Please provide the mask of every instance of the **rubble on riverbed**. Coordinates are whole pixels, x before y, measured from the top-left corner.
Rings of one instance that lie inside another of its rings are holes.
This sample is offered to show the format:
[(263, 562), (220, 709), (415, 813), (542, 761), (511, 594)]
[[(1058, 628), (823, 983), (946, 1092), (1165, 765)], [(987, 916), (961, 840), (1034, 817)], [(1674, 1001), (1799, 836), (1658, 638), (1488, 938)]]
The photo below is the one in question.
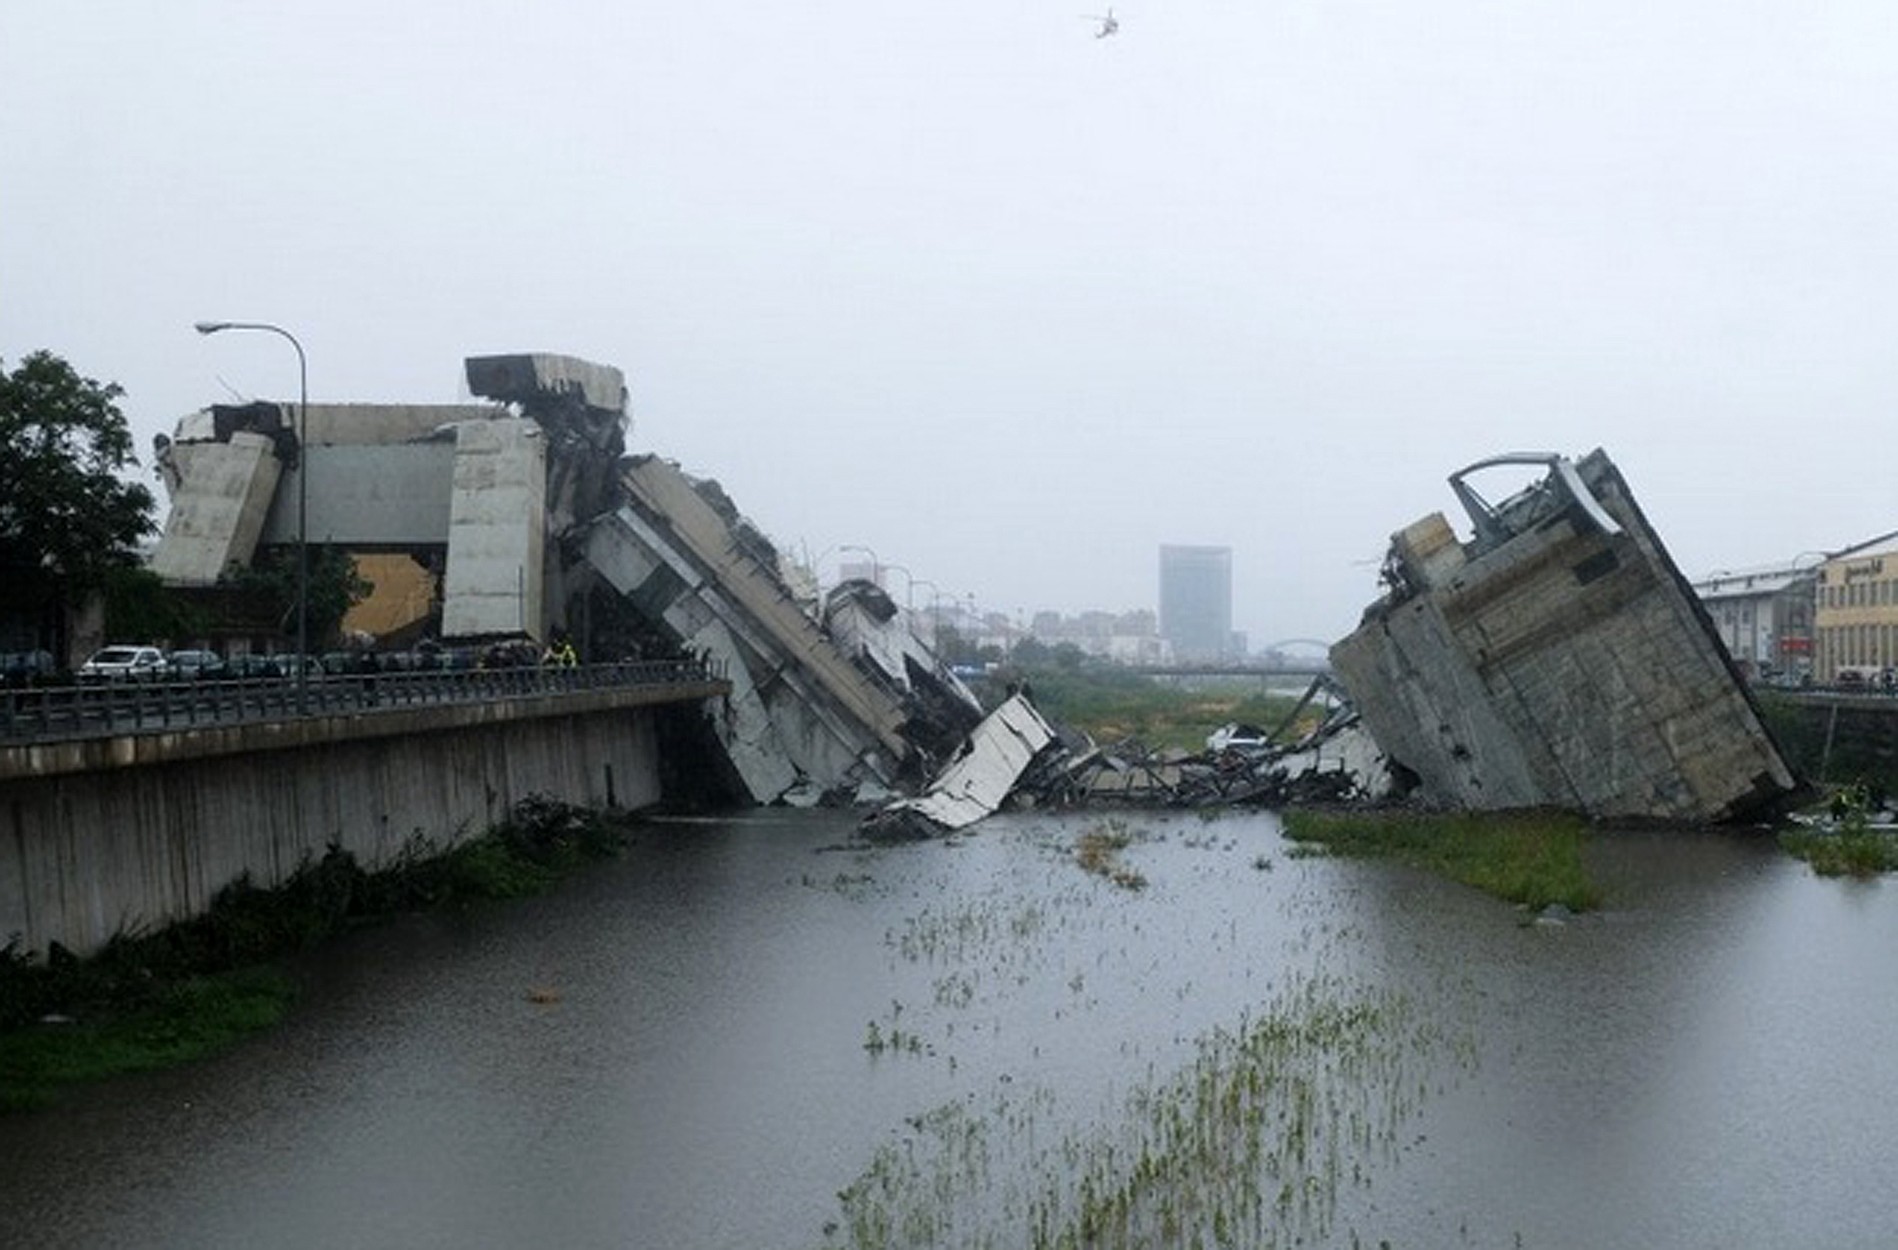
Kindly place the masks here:
[(1383, 756), (1361, 726), (1357, 714), (1336, 686), (1322, 677), (1313, 683), (1276, 730), (1241, 737), (1214, 735), (1203, 753), (1158, 752), (1133, 739), (1102, 747), (1084, 735), (1048, 724), (1022, 694), (1014, 694), (977, 729), (958, 757), (921, 797), (897, 800), (876, 811), (861, 824), (863, 835), (876, 840), (910, 839), (957, 831), (1002, 808), (1068, 808), (1087, 804), (1200, 808), (1242, 804), (1269, 806), (1300, 802), (1373, 802), (1387, 800), (1398, 788)]
[[(1103, 803), (1186, 805), (1406, 802), (1437, 809), (1555, 808), (1601, 818), (1699, 823), (1748, 819), (1780, 809), (1802, 790), (1709, 620), (1607, 455), (1598, 450), (1574, 462), (1556, 454), (1512, 454), (1479, 461), (1449, 478), (1472, 526), (1471, 538), (1460, 542), (1440, 513), (1395, 533), (1381, 577), (1388, 591), (1366, 610), (1360, 627), (1330, 649), (1335, 679), (1320, 678), (1276, 731), (1228, 725), (1198, 754), (1158, 752), (1131, 741), (1103, 747), (1071, 733), (1051, 732), (999, 795), (991, 774), (985, 808)], [(1503, 466), (1540, 468), (1544, 476), (1494, 506), (1475, 493), (1470, 477)], [(865, 832), (896, 826), (917, 832), (913, 818), (935, 809), (913, 800), (897, 804), (906, 820), (871, 816)]]

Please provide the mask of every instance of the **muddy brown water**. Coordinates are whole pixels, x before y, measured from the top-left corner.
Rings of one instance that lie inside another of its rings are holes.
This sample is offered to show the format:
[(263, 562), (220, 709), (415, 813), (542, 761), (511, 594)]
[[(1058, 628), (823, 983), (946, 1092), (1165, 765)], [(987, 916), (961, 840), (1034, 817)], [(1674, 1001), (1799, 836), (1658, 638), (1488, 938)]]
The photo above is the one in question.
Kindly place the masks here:
[[(1610, 898), (1605, 910), (1556, 925), (1397, 865), (1294, 858), (1268, 814), (1127, 817), (1122, 864), (1146, 880), (1136, 891), (1081, 871), (1069, 851), (1103, 816), (1008, 816), (955, 843), (851, 849), (849, 813), (774, 811), (648, 827), (627, 856), (526, 903), (403, 920), (353, 937), (306, 963), (304, 1002), (287, 1026), (212, 1061), (93, 1089), (49, 1112), (0, 1119), (0, 1245), (12, 1247), (779, 1247), (1031, 1244), (1033, 1231), (1078, 1227), (1080, 1195), (1126, 1179), (1192, 1116), (1170, 1113), (1236, 1070), (1267, 1090), (1258, 1118), (1227, 1123), (1199, 1162), (1134, 1186), (1136, 1213), (1095, 1234), (1106, 1245), (1185, 1245), (1196, 1228), (1239, 1245), (1777, 1247), (1898, 1245), (1898, 1187), (1891, 1183), (1898, 1068), (1898, 902), (1891, 883), (1822, 881), (1757, 835), (1600, 834), (1589, 851)], [(1251, 1060), (1228, 1048), (1251, 1027), (1337, 1002), (1378, 1003), (1377, 1024), (1258, 1033)]]

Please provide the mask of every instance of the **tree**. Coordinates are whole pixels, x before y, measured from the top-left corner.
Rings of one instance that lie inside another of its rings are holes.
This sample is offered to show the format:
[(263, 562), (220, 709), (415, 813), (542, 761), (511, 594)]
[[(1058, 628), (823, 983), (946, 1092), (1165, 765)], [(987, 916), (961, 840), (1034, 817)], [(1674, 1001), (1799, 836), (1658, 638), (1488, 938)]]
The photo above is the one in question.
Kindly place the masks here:
[[(359, 574), (349, 553), (338, 547), (313, 545), (309, 553), (307, 594), (309, 643), (314, 652), (337, 636), (346, 613), (371, 593), (374, 587)], [(220, 578), (219, 585), (271, 607), (267, 609), (286, 637), (295, 635), (298, 570), (294, 545), (262, 551), (250, 566), (233, 566)]]
[(66, 361), (44, 350), (26, 356), (10, 374), (0, 361), (0, 615), (35, 618), (37, 627), (47, 629), (53, 608), (75, 605), (106, 586), (110, 571), (137, 565), (136, 543), (153, 529), (154, 498), (147, 486), (123, 479), (120, 472), (136, 464), (129, 428), (116, 403), (123, 389), (80, 376)]
[(144, 567), (124, 567), (108, 571), (103, 589), (106, 638), (167, 640), (180, 645), (186, 640), (204, 637), (212, 628), (213, 618), (189, 593), (165, 585), (159, 575)]

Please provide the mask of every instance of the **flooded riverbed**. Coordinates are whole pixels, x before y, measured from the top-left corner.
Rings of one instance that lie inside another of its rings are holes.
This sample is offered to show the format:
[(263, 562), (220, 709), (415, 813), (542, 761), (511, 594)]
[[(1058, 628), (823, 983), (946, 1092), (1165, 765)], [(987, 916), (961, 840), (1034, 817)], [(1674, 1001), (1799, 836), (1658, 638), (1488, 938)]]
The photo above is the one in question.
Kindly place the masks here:
[(852, 814), (775, 812), (650, 826), (629, 854), (540, 899), (465, 915), (410, 918), (353, 938), (308, 964), (305, 1003), (287, 1027), (214, 1061), (93, 1091), (47, 1113), (0, 1119), (0, 1244), (42, 1247), (724, 1247), (1129, 1245), (1886, 1246), (1898, 1238), (1898, 1205), (1883, 1152), (1898, 1069), (1898, 914), (1888, 884), (1821, 881), (1759, 837), (1599, 835), (1589, 852), (1609, 898), (1601, 913), (1543, 925), (1475, 892), (1389, 865), (1295, 858), (1267, 814), (1127, 817), (1120, 882), (1081, 869), (1072, 848), (1103, 816), (996, 818), (962, 840), (880, 848), (851, 845)]

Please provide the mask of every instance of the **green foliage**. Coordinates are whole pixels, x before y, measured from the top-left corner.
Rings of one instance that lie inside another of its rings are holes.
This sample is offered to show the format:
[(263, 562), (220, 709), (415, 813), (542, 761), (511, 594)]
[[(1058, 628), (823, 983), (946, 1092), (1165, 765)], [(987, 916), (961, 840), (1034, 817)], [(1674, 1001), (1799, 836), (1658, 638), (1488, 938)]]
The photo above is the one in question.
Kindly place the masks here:
[(154, 495), (146, 486), (122, 480), (119, 473), (136, 464), (129, 428), (116, 403), (123, 389), (80, 376), (66, 361), (42, 350), (26, 356), (11, 373), (0, 367), (0, 607), (39, 607), (51, 602), (73, 602), (104, 585), (108, 570), (136, 563), (135, 544), (153, 528)]
[(1803, 704), (1794, 698), (1770, 689), (1755, 692), (1762, 719), (1794, 772), (1817, 783), (1838, 784), (1862, 783), (1879, 793), (1898, 793), (1898, 743), (1890, 729), (1891, 722), (1880, 714), (1848, 714), (1833, 720), (1831, 708)]
[[(309, 615), (307, 632), (312, 651), (320, 650), (339, 634), (343, 618), (353, 606), (367, 598), (374, 586), (360, 575), (348, 552), (336, 547), (312, 546), (308, 554), (307, 606)], [(219, 579), (221, 585), (256, 603), (268, 604), (263, 613), (278, 622), (285, 637), (296, 635), (295, 612), (299, 574), (296, 547), (290, 544), (269, 550), (248, 566), (233, 566)]]
[(1436, 872), (1497, 897), (1536, 909), (1557, 903), (1579, 912), (1598, 905), (1600, 892), (1588, 877), (1580, 856), (1584, 824), (1577, 816), (1548, 812), (1462, 813), (1427, 815), (1404, 812), (1341, 813), (1294, 810), (1283, 815), (1286, 835), (1314, 849), (1342, 856), (1394, 858)]
[(1796, 857), (1806, 860), (1818, 875), (1867, 878), (1898, 869), (1898, 835), (1869, 827), (1874, 795), (1868, 786), (1857, 784), (1835, 790), (1828, 805), (1834, 825), (1828, 829), (1793, 829), (1782, 832), (1779, 839), (1782, 848)]
[(116, 639), (189, 639), (203, 637), (209, 632), (212, 622), (210, 615), (183, 596), (165, 586), (159, 577), (146, 568), (129, 566), (107, 570), (104, 581), (105, 625), (106, 637)]
[(179, 1064), (216, 1052), (281, 1021), (295, 999), (295, 988), (289, 978), (275, 969), (255, 968), (221, 974), (191, 977), (154, 991), (140, 1010), (99, 1015), (96, 1019), (43, 1023), (0, 1034), (0, 1112), (32, 1109), (52, 1104), (62, 1087)]
[(1805, 861), (1821, 876), (1849, 876), (1863, 879), (1898, 870), (1898, 835), (1883, 832), (1862, 830), (1831, 833), (1809, 830), (1788, 830), (1779, 835), (1780, 846), (1789, 853)]
[(1206, 737), (1222, 725), (1237, 720), (1273, 729), (1285, 718), (1296, 700), (1262, 693), (1256, 679), (1237, 679), (1189, 688), (1161, 682), (1110, 663), (1089, 661), (1055, 647), (1046, 664), (1013, 668), (989, 681), (1028, 681), (1038, 706), (1053, 719), (1083, 730), (1104, 744), (1134, 737), (1149, 747), (1203, 751)]

